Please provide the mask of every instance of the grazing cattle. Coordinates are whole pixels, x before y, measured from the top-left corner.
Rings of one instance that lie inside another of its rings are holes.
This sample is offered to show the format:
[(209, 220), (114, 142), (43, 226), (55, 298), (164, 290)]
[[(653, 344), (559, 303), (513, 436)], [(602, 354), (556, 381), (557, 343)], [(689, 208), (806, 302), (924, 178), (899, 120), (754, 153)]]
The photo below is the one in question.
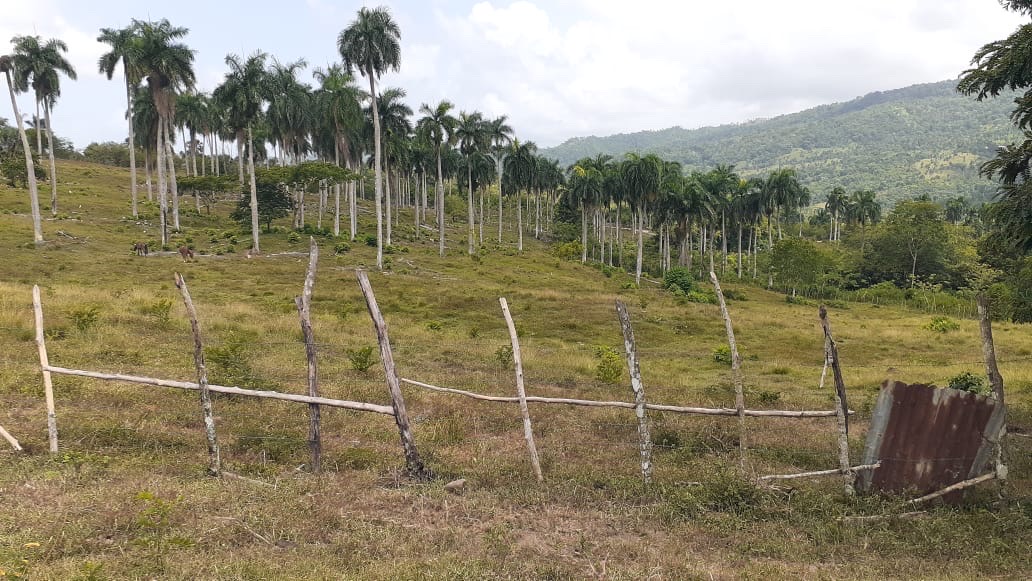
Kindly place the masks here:
[(186, 246), (180, 246), (178, 250), (179, 253), (182, 257), (185, 263), (188, 259), (190, 260), (194, 260), (194, 252)]
[(143, 242), (135, 242), (133, 249), (137, 256), (148, 256), (148, 244)]

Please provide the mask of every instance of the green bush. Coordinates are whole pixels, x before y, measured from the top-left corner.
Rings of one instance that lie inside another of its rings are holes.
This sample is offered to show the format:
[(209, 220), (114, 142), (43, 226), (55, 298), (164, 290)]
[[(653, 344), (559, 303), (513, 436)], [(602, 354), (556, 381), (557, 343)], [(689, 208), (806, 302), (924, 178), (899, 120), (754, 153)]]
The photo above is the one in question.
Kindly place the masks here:
[(349, 242), (339, 242), (334, 245), (334, 254), (337, 255), (343, 254), (349, 252), (351, 248)]
[(172, 301), (167, 298), (162, 298), (142, 308), (143, 314), (153, 317), (157, 320), (158, 324), (165, 327), (170, 321), (170, 314), (172, 305)]
[(730, 366), (732, 363), (732, 353), (730, 347), (727, 345), (722, 345), (712, 350), (712, 357), (715, 362), (724, 364)]
[(99, 307), (95, 306), (84, 306), (71, 311), (70, 316), (74, 325), (80, 332), (85, 333), (95, 326), (99, 318)]
[(513, 363), (513, 349), (511, 345), (503, 345), (496, 350), (494, 354), (496, 359), (503, 369), (509, 369)]
[(205, 348), (205, 358), (211, 365), (212, 383), (256, 389), (270, 389), (255, 372), (250, 364), (250, 346), (254, 336), (248, 333), (230, 332), (220, 345), (212, 345)]
[(565, 260), (579, 260), (582, 255), (582, 246), (580, 242), (576, 241), (569, 242), (557, 245), (553, 250), (553, 254), (559, 258)]
[(949, 317), (943, 316), (937, 316), (932, 319), (932, 321), (925, 326), (926, 329), (941, 333), (946, 333), (952, 331), (958, 330), (960, 327), (959, 323)]
[(674, 267), (666, 272), (663, 278), (663, 287), (677, 294), (677, 290), (686, 295), (697, 290), (695, 280), (689, 269), (682, 267)]
[(596, 346), (594, 349), (595, 358), (599, 360), (596, 369), (595, 378), (604, 383), (613, 384), (617, 383), (621, 376), (624, 368), (623, 359), (617, 350), (608, 346)]
[(432, 321), (427, 322), (425, 326), (427, 330), (432, 331), (441, 331), (443, 328), (443, 323), (439, 321), (435, 320), (430, 320)]
[(366, 346), (353, 350), (346, 350), (346, 354), (353, 369), (362, 373), (366, 373), (377, 362), (376, 358), (373, 354), (374, 350), (372, 346)]
[(989, 395), (993, 392), (987, 385), (985, 378), (975, 375), (970, 372), (964, 372), (950, 378), (948, 384), (948, 388), (972, 393), (979, 395)]
[(300, 241), (301, 237), (299, 233), (295, 231), (293, 231), (288, 234), (287, 239), (288, 243), (296, 243)]

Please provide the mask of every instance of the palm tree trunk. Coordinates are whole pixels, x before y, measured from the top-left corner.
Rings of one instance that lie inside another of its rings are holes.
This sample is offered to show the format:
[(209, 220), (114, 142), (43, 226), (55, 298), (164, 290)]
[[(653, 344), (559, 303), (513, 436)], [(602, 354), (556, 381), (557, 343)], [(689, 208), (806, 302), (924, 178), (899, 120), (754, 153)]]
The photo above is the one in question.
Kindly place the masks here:
[(443, 201), (444, 195), (444, 189), (442, 167), (441, 145), (438, 143), (437, 152), (437, 177), (435, 185), (435, 198), (434, 202), (438, 229), (438, 235), (439, 255), (444, 258), (445, 252), (445, 235), (444, 212), (444, 205)]
[(780, 216), (780, 208), (781, 207), (777, 208), (775, 213), (776, 217), (777, 226), (778, 232), (778, 237), (779, 241), (783, 239), (782, 226)]
[(485, 194), (485, 189), (481, 186), (479, 194), (479, 225), (478, 227), (479, 243), (482, 247), (483, 243), (483, 234), (485, 218), (484, 200)]
[(54, 146), (53, 133), (51, 129), (51, 123), (50, 106), (44, 102), (43, 109), (45, 119), (48, 148), (48, 153), (50, 169), (51, 195), (51, 210), (52, 216), (57, 216), (57, 187), (56, 164), (54, 154)]
[(468, 182), (468, 252), (471, 256), (474, 252), (475, 222), (474, 205), (474, 201), (472, 189), (472, 162), (470, 158), (467, 158)]
[(738, 229), (738, 250), (737, 254), (738, 258), (737, 263), (737, 275), (740, 280), (742, 277), (742, 267), (743, 259), (742, 246), (743, 230), (743, 226), (741, 222), (739, 222)]
[(523, 236), (522, 213), (522, 206), (520, 198), (520, 192), (517, 188), (517, 197), (516, 201), (517, 213), (518, 248), (518, 252), (523, 252)]
[(389, 165), (385, 159), (383, 171), (383, 199), (386, 208), (385, 221), (386, 232), (385, 233), (385, 245), (392, 245), (392, 211), (391, 206), (393, 201), (391, 183), (391, 173)]
[(582, 238), (581, 236), (582, 248), (582, 253), (581, 262), (586, 264), (587, 258), (587, 224), (586, 205), (582, 200), (581, 206)]
[(721, 233), (722, 261), (721, 274), (723, 275), (727, 265), (727, 254), (728, 256), (727, 247), (726, 222), (726, 214), (722, 209), (721, 216)]
[(238, 176), (240, 185), (243, 186), (245, 182), (244, 177), (244, 166), (243, 135), (239, 132), (237, 135), (238, 161)]
[(188, 155), (189, 143), (186, 138), (186, 131), (185, 126), (180, 126), (181, 133), (181, 137), (183, 141), (184, 153), (184, 172), (186, 177), (191, 177), (191, 171), (189, 159)]
[(621, 217), (622, 202), (617, 202), (616, 229), (617, 227), (616, 236), (616, 240), (618, 249), (617, 252), (618, 266), (622, 268), (623, 247), (622, 244), (622, 215)]
[(30, 146), (18, 108), (9, 69), (5, 70), (5, 74), (13, 110), (22, 144), (27, 173), (26, 179), (29, 189), (34, 236), (34, 243), (44, 242), (41, 226), (41, 219), (35, 170)]
[(374, 185), (377, 228), (377, 268), (383, 270), (383, 225), (382, 204), (383, 188), (381, 178), (381, 130), (375, 88), (375, 75), (372, 67), (368, 67), (366, 71), (370, 86), (370, 95), (371, 113), (374, 129)]
[(138, 217), (138, 209), (137, 170), (136, 166), (133, 118), (132, 91), (127, 74), (125, 78), (126, 85), (127, 105), (128, 140), (130, 167), (130, 179), (132, 214), (134, 218)]
[(500, 155), (496, 160), (496, 170), (498, 178), (498, 208), (499, 212), (498, 227), (498, 243), (502, 244), (503, 220), (503, 206), (502, 183), (503, 173), (504, 169), (503, 164), (503, 159)]
[(354, 241), (357, 235), (357, 191), (358, 185), (355, 181), (349, 182), (349, 214), (350, 240)]
[(164, 125), (165, 121), (163, 116), (159, 115), (156, 139), (155, 157), (155, 161), (158, 177), (158, 190), (161, 236), (161, 242), (163, 249), (168, 243), (168, 237), (167, 232), (168, 228), (167, 219), (168, 204), (167, 199), (167, 185), (165, 176), (164, 141)]
[(38, 93), (36, 96), (36, 109), (34, 119), (34, 127), (37, 145), (37, 156), (42, 156), (42, 135), (40, 125), (40, 99)]
[(248, 153), (248, 164), (250, 195), (250, 204), (252, 235), (252, 249), (254, 254), (260, 253), (259, 232), (259, 218), (257, 192), (253, 158), (253, 136), (251, 124), (248, 122), (247, 127)]
[[(340, 203), (341, 185), (339, 181), (334, 186), (334, 223), (333, 232), (335, 237), (339, 237), (340, 233)], [(335, 155), (334, 162), (336, 166), (340, 167), (340, 157), (339, 136), (335, 141), (335, 146), (334, 151)]]
[(644, 206), (639, 206), (636, 219), (637, 221), (637, 248), (636, 261), (635, 280), (636, 284), (640, 284), (641, 273), (642, 271), (643, 247), (644, 211)]
[(535, 194), (534, 200), (535, 204), (535, 238), (540, 238), (541, 229), (540, 224), (540, 201), (541, 193), (539, 189)]
[(165, 136), (166, 159), (168, 163), (168, 179), (171, 198), (172, 202), (173, 222), (173, 226), (176, 231), (180, 231), (179, 210), (179, 200), (175, 168), (175, 156), (171, 146), (170, 119), (166, 119), (164, 128), (166, 133)]
[(144, 149), (145, 157), (145, 170), (148, 202), (153, 202), (153, 196), (152, 183), (150, 154), (149, 156), (150, 148), (148, 144)]

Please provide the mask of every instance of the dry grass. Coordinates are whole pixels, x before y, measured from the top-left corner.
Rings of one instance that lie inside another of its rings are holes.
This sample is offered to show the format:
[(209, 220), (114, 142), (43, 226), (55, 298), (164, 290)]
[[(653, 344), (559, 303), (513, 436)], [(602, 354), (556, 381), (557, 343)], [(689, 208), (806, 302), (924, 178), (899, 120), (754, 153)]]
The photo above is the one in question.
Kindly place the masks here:
[[(0, 189), (0, 422), (30, 449), (26, 456), (0, 450), (0, 570), (35, 578), (327, 578), (586, 578), (605, 570), (607, 578), (924, 578), (1028, 577), (1031, 527), (1029, 440), (1012, 442), (1011, 502), (997, 505), (991, 486), (973, 496), (967, 508), (934, 508), (926, 519), (861, 526), (838, 524), (835, 517), (896, 510), (897, 498), (842, 498), (835, 482), (796, 484), (793, 490), (756, 489), (736, 474), (737, 433), (733, 420), (654, 414), (656, 485), (646, 490), (637, 481), (636, 433), (630, 412), (533, 405), (531, 410), (547, 482), (533, 482), (516, 408), (404, 388), (419, 448), (441, 479), (426, 485), (405, 484), (396, 432), (390, 418), (324, 409), (324, 475), (307, 474), (305, 406), (219, 397), (214, 404), (224, 460), (230, 469), (277, 486), (206, 479), (202, 427), (195, 394), (64, 377), (55, 379), (62, 453), (47, 455), (42, 393), (32, 335), (30, 285), (42, 286), (52, 363), (59, 365), (182, 379), (193, 377), (190, 333), (171, 278), (178, 269), (190, 284), (208, 346), (225, 354), (212, 360), (212, 380), (304, 392), (304, 357), (293, 297), (299, 293), (307, 259), (295, 256), (202, 255), (192, 264), (170, 255), (132, 256), (131, 243), (155, 236), (152, 223), (129, 220), (125, 171), (72, 162), (61, 167), (63, 219), (45, 221), (46, 246), (32, 249), (25, 191)], [(476, 261), (466, 256), (461, 223), (447, 259), (437, 258), (436, 243), (411, 239), (411, 226), (396, 236), (411, 251), (393, 256), (393, 271), (369, 275), (388, 322), (402, 376), (501, 396), (513, 393), (514, 379), (495, 354), (509, 342), (496, 298), (507, 296), (521, 335), (528, 391), (535, 395), (630, 400), (630, 388), (596, 381), (594, 346), (623, 347), (613, 299), (627, 302), (634, 322), (647, 396), (651, 402), (733, 406), (728, 369), (711, 356), (726, 339), (716, 306), (678, 303), (658, 288), (624, 289), (630, 278), (555, 259), (528, 236), (528, 251), (518, 256), (511, 245), (487, 244)], [(925, 329), (930, 314), (851, 303), (831, 314), (857, 419), (852, 445), (859, 452), (868, 412), (884, 377), (941, 384), (960, 371), (981, 371), (976, 321), (962, 320), (960, 329), (943, 335)], [(817, 389), (823, 346), (815, 308), (785, 303), (781, 296), (728, 281), (749, 300), (730, 303), (744, 356), (749, 407), (831, 409), (831, 391)], [(388, 403), (381, 367), (352, 370), (346, 352), (376, 343), (353, 272), (372, 263), (374, 250), (359, 243), (341, 257), (324, 252), (315, 288), (313, 314), (324, 396)], [(750, 473), (835, 466), (833, 420), (749, 420)], [(1016, 426), (1032, 429), (1032, 336), (1027, 325), (996, 324), (996, 338)], [(184, 235), (202, 252), (237, 227), (220, 217), (186, 216)], [(262, 238), (268, 253), (305, 250), (281, 232)], [(97, 307), (97, 324), (81, 332), (72, 321), (75, 310)], [(462, 497), (444, 493), (442, 483), (453, 477), (468, 478), (471, 489)], [(162, 300), (172, 301), (167, 322), (158, 314)]]

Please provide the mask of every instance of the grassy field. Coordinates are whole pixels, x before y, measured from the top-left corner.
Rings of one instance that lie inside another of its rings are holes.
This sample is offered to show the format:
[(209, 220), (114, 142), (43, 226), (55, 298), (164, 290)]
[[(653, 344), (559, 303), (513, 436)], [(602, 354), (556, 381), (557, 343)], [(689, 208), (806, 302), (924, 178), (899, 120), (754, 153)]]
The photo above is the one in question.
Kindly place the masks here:
[[(631, 411), (531, 405), (546, 480), (537, 484), (530, 469), (517, 408), (403, 387), (419, 450), (440, 478), (420, 486), (402, 480), (403, 459), (392, 419), (384, 416), (323, 409), (324, 474), (307, 472), (307, 408), (299, 404), (216, 397), (217, 428), (227, 469), (274, 486), (206, 477), (202, 423), (196, 393), (55, 376), (61, 453), (48, 455), (44, 404), (32, 323), (31, 285), (42, 287), (50, 360), (55, 365), (192, 381), (192, 339), (172, 273), (184, 273), (199, 313), (213, 383), (305, 393), (305, 358), (295, 306), (307, 263), (307, 237), (291, 242), (285, 229), (263, 236), (263, 257), (244, 257), (249, 235), (223, 216), (187, 215), (176, 243), (191, 243), (200, 254), (188, 264), (172, 253), (131, 254), (133, 241), (157, 239), (155, 206), (144, 205), (142, 221), (130, 218), (127, 171), (71, 161), (59, 166), (61, 215), (44, 223), (46, 245), (33, 247), (26, 191), (0, 188), (0, 424), (21, 440), (28, 453), (0, 449), (0, 577), (45, 579), (202, 578), (251, 579), (399, 579), (1028, 578), (1032, 573), (1032, 441), (1012, 437), (1009, 447), (1011, 477), (1002, 503), (993, 484), (971, 494), (964, 507), (932, 507), (924, 518), (859, 525), (836, 522), (837, 517), (900, 511), (899, 497), (844, 497), (838, 479), (762, 489), (750, 483), (748, 475), (836, 467), (834, 419), (749, 419), (747, 474), (738, 471), (736, 420), (654, 414), (655, 483), (646, 489), (638, 477), (636, 431)], [(440, 259), (435, 241), (415, 238), (409, 214), (396, 233), (390, 271), (370, 273), (403, 377), (495, 395), (514, 395), (514, 377), (505, 353), (508, 338), (497, 297), (507, 296), (520, 333), (528, 392), (533, 395), (632, 400), (625, 368), (614, 384), (599, 380), (598, 347), (623, 348), (613, 300), (624, 300), (632, 314), (647, 399), (657, 403), (734, 407), (729, 369), (712, 355), (726, 340), (717, 306), (680, 302), (653, 283), (631, 289), (631, 277), (557, 259), (530, 236), (524, 254), (515, 253), (515, 232), (467, 257), (462, 220), (449, 231), (449, 254)], [(959, 331), (929, 331), (927, 313), (846, 303), (829, 310), (856, 419), (850, 444), (857, 459), (879, 385), (886, 378), (942, 384), (960, 372), (983, 374), (976, 321), (961, 319)], [(745, 298), (729, 303), (743, 356), (748, 408), (832, 409), (832, 391), (817, 389), (824, 348), (815, 306), (788, 304), (782, 296), (728, 280), (724, 284)], [(389, 404), (381, 366), (355, 370), (359, 350), (377, 344), (353, 271), (375, 263), (375, 250), (361, 240), (375, 229), (366, 205), (359, 238), (346, 253), (333, 254), (334, 239), (319, 239), (322, 251), (312, 306), (323, 396)], [(1032, 429), (1032, 334), (1028, 326), (997, 322), (994, 330), (1015, 429)], [(469, 480), (464, 496), (447, 494), (442, 485), (455, 477)]]

